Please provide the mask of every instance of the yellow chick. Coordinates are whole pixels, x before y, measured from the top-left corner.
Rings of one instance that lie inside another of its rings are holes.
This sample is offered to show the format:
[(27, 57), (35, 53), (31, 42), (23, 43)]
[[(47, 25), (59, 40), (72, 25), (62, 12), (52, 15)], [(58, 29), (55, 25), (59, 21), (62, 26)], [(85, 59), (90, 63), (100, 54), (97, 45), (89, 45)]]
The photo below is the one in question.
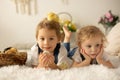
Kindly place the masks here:
[(66, 25), (68, 29), (72, 32), (76, 32), (77, 28), (76, 29), (75, 23), (74, 25), (71, 21), (67, 20), (66, 21), (65, 20), (63, 24), (65, 27)]
[(68, 67), (66, 63), (61, 63), (63, 64), (59, 65), (59, 68), (63, 70), (63, 69), (67, 69)]
[(58, 15), (52, 12), (51, 12), (47, 15), (47, 19), (50, 21), (53, 21), (51, 20), (58, 22), (59, 22), (59, 18)]
[(4, 53), (7, 54), (16, 54), (18, 52), (16, 48), (10, 47), (8, 47), (4, 49)]

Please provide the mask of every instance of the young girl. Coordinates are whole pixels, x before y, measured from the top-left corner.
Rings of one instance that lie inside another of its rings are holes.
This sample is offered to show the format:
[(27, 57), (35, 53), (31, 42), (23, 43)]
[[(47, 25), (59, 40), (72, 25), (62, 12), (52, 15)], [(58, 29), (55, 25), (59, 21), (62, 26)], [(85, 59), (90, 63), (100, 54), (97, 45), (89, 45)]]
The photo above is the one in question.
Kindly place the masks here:
[(72, 66), (75, 67), (80, 67), (87, 66), (91, 64), (101, 64), (108, 67), (112, 68), (113, 66), (109, 59), (108, 55), (107, 54), (104, 50), (105, 42), (107, 42), (107, 41), (104, 34), (96, 27), (94, 26), (85, 26), (87, 27), (82, 27), (82, 28), (78, 30), (77, 35), (77, 46), (79, 46), (75, 48), (70, 52), (69, 56), (71, 56), (71, 58), (72, 58), (74, 62)]
[[(62, 69), (69, 68), (71, 66), (72, 62), (72, 60), (70, 60), (67, 56), (67, 51), (65, 47), (60, 44), (61, 36), (60, 30), (60, 26), (58, 22), (54, 21), (50, 21), (46, 19), (45, 19), (39, 23), (36, 30), (36, 38), (37, 44), (34, 45), (31, 49), (31, 58), (29, 57), (30, 58), (30, 62), (32, 66), (39, 68), (45, 68), (58, 69)], [(46, 51), (48, 53), (43, 53)]]

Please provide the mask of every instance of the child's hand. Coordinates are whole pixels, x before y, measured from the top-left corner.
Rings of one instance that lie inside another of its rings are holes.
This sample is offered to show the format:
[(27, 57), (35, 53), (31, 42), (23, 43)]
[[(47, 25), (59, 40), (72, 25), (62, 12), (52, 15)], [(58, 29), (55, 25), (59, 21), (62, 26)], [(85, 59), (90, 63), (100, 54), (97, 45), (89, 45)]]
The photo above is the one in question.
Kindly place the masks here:
[(53, 54), (47, 54), (41, 53), (39, 56), (39, 64), (44, 67), (48, 66), (52, 64), (54, 64), (54, 58)]
[(96, 60), (101, 59), (102, 59), (103, 51), (104, 51), (102, 46), (101, 48), (97, 56), (96, 55)]
[(82, 49), (81, 48), (81, 53), (85, 58), (86, 60), (91, 61), (91, 59), (89, 55), (87, 55), (87, 53)]
[(72, 32), (68, 30), (67, 26), (63, 26), (63, 30), (65, 34), (65, 36), (70, 37), (72, 33)]

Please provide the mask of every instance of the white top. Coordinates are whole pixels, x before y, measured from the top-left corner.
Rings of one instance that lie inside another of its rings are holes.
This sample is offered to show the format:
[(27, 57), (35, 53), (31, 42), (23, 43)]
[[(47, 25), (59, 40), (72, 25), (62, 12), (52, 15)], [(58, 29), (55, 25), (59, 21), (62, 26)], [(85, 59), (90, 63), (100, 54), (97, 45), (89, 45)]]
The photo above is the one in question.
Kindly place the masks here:
[[(67, 56), (67, 52), (66, 48), (62, 45), (61, 44), (58, 56), (58, 61), (57, 65), (63, 68), (63, 67), (70, 68), (72, 64), (73, 61), (69, 58)], [(39, 56), (38, 52), (38, 48), (36, 44), (30, 49), (32, 50), (28, 52), (28, 56), (27, 59), (26, 64), (30, 66), (34, 65), (38, 65), (38, 54)]]
[[(112, 56), (108, 54), (108, 53), (104, 51), (103, 56), (102, 56), (105, 61), (110, 61), (114, 67), (118, 67), (120, 65), (115, 62), (119, 62), (118, 61), (115, 56)], [(72, 59), (73, 59), (77, 62), (82, 62), (82, 57), (80, 56), (79, 49), (77, 48), (73, 56), (72, 55)]]

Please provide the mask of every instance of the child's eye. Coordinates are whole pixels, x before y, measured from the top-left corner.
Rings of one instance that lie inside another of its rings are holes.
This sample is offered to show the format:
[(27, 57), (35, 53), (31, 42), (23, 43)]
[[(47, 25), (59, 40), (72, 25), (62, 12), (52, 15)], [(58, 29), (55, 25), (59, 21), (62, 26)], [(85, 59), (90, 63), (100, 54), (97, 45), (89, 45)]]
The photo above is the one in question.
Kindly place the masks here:
[(101, 44), (96, 44), (96, 47), (99, 47), (100, 45)]
[(41, 41), (45, 40), (43, 39), (45, 38), (40, 38)]
[(50, 40), (53, 40), (55, 38), (50, 38)]
[(87, 45), (88, 48), (91, 48), (91, 45)]

